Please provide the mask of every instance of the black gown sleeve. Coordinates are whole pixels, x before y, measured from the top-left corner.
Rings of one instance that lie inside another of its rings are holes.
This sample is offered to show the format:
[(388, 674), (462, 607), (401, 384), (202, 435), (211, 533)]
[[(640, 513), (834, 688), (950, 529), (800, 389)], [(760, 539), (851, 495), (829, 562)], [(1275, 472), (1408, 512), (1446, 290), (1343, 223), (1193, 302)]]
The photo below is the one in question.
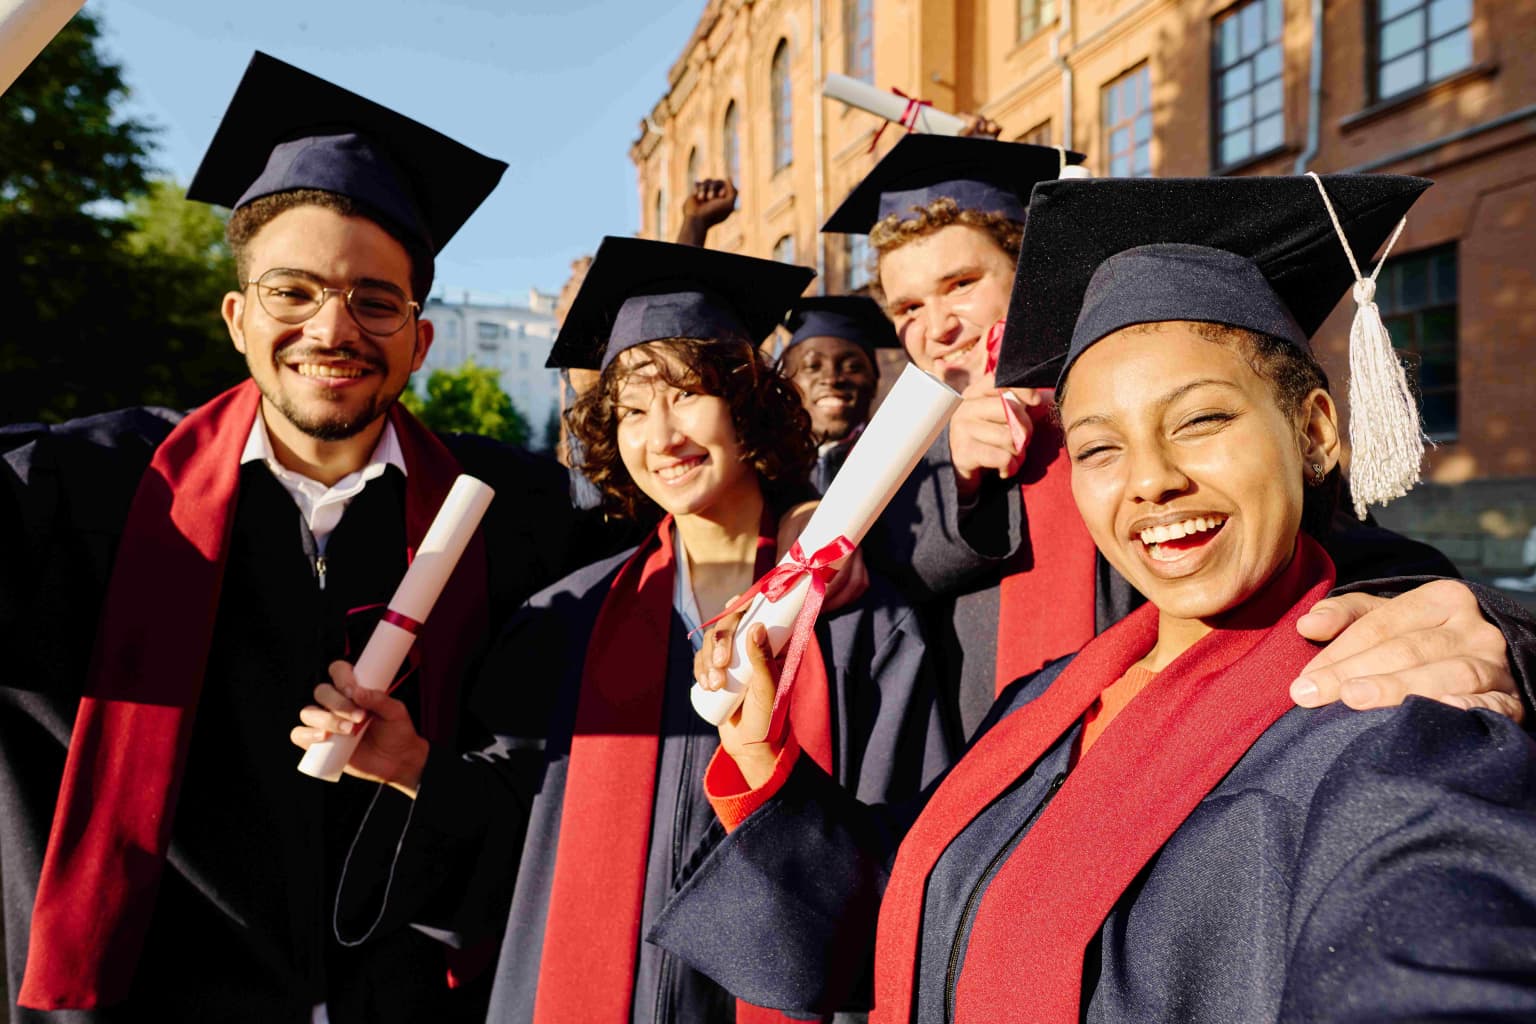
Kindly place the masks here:
[(1020, 549), (1024, 539), (1022, 499), (1017, 484), (988, 473), (974, 502), (962, 507), (958, 497), (946, 428), (913, 471), (864, 542), (865, 555), (872, 566), (890, 578), (914, 601), (952, 594), (989, 571), (996, 572)]
[(1536, 805), (1536, 747), (1515, 725), (1489, 712), (1460, 712), (1416, 697), (1348, 747), (1329, 770), (1308, 811), (1290, 917), (1292, 924), (1281, 1021), (1369, 1022), (1438, 1020), (1525, 1021), (1536, 1019)]

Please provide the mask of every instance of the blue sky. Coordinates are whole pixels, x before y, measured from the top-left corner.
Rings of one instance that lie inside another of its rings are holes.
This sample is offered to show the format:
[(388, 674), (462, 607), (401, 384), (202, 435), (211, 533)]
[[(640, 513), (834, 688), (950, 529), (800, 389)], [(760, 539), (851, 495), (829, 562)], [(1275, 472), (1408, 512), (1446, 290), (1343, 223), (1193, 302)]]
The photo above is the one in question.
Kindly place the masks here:
[(253, 50), (259, 49), (395, 108), (511, 165), (495, 193), (446, 248), (438, 263), (439, 288), (521, 300), (530, 285), (553, 291), (565, 281), (571, 259), (594, 250), (602, 234), (632, 234), (639, 222), (636, 176), (626, 153), (641, 120), (666, 90), (665, 73), (681, 53), (705, 4), (696, 0), (367, 0), (87, 0), (103, 23), (105, 49), (122, 66), (132, 94), (128, 110), (159, 128), (155, 165), (184, 184), (190, 179)]

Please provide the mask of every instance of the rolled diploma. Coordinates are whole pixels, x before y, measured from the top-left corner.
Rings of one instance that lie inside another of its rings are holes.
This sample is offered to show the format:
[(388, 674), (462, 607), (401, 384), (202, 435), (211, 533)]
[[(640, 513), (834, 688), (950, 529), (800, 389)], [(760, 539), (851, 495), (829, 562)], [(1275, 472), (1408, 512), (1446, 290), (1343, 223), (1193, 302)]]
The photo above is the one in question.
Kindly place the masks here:
[[(938, 436), (961, 401), (960, 395), (941, 381), (909, 364), (872, 418), (818, 505), (798, 541), (807, 558), (842, 535), (857, 546)], [(746, 648), (749, 627), (759, 622), (765, 625), (774, 655), (782, 653), (810, 587), (810, 577), (805, 575), (776, 603), (759, 594), (752, 600), (736, 630), (725, 689), (709, 691), (694, 684), (690, 698), (699, 715), (716, 726), (733, 712), (744, 696), (749, 670)]]
[[(879, 89), (862, 81), (832, 72), (827, 76), (823, 88), (824, 95), (893, 122), (900, 122), (909, 109), (909, 100), (892, 92)], [(923, 106), (918, 109), (912, 128), (918, 132), (956, 137), (965, 128), (965, 120), (959, 116), (934, 109), (930, 106)]]
[(83, 5), (84, 0), (0, 0), (0, 94), (4, 93), (17, 78)]
[[(424, 623), (494, 495), (493, 489), (473, 476), (461, 475), (454, 482), (387, 608), (418, 623)], [(416, 639), (411, 631), (381, 619), (353, 668), (359, 685), (376, 690), (387, 690)], [(308, 748), (298, 766), (299, 772), (327, 781), (338, 781), (361, 737), (361, 733), (335, 735)]]

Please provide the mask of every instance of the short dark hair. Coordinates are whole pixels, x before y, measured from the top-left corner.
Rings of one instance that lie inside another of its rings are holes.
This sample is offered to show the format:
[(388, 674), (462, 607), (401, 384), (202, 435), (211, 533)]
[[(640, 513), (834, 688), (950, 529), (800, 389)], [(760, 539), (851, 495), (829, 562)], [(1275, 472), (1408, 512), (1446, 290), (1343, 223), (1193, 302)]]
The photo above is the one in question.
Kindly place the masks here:
[(343, 216), (364, 219), (376, 224), (405, 249), (410, 262), (412, 299), (423, 303), (432, 281), (434, 268), (433, 255), (426, 245), (397, 228), (366, 205), (342, 194), (316, 189), (294, 189), (260, 197), (236, 209), (231, 215), (226, 227), (226, 239), (234, 258), (240, 283), (249, 282), (251, 270), (248, 259), (248, 245), (264, 226), (284, 212), (302, 206), (317, 206)]
[[(1328, 375), (1311, 353), (1288, 341), (1248, 329), (1201, 321), (1190, 321), (1188, 325), (1196, 335), (1211, 343), (1238, 348), (1255, 373), (1268, 383), (1279, 409), (1289, 417), (1297, 417), (1303, 411), (1307, 397), (1315, 390), (1330, 391)], [(1305, 488), (1301, 528), (1322, 543), (1331, 529), (1331, 523), (1342, 494), (1342, 469), (1337, 463), (1319, 485), (1310, 485)], [(1060, 422), (1060, 406), (1066, 394), (1066, 379), (1055, 395), (1056, 419)], [(1130, 330), (1151, 333), (1159, 329), (1160, 323), (1133, 325)]]
[[(695, 388), (726, 401), (741, 447), (742, 460), (755, 470), (772, 507), (778, 507), (804, 489), (815, 456), (809, 417), (793, 384), (766, 363), (758, 349), (748, 341), (701, 341), (690, 339), (667, 339), (638, 346), (639, 351), (673, 356), (672, 360), (651, 358), (659, 379), (676, 388)], [(603, 493), (607, 506), (630, 519), (650, 518), (657, 510), (624, 468), (617, 443), (617, 397), (632, 366), (617, 359), (604, 370), (597, 384), (584, 393), (567, 413), (567, 425), (585, 449), (580, 469)]]

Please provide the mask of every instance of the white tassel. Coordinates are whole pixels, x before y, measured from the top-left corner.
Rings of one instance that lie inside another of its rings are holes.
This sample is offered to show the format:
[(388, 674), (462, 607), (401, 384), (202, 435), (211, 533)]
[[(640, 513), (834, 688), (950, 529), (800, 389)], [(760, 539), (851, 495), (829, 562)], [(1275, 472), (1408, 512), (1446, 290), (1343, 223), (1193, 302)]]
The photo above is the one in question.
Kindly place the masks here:
[(1349, 479), (1356, 516), (1364, 520), (1369, 504), (1383, 505), (1406, 494), (1419, 480), (1426, 439), (1421, 429), (1417, 404), (1374, 299), (1377, 275), (1407, 222), (1400, 220), (1371, 276), (1363, 277), (1321, 180), (1315, 172), (1307, 172), (1315, 180), (1356, 279), (1352, 292), (1356, 307), (1350, 333), (1350, 377), (1349, 388), (1351, 461)]

